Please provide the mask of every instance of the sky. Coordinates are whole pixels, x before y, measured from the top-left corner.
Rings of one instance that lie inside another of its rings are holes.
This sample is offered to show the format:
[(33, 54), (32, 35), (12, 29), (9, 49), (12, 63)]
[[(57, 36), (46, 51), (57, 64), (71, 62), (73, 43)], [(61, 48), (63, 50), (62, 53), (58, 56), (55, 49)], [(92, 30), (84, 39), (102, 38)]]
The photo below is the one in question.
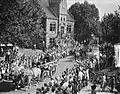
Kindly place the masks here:
[[(118, 9), (118, 5), (120, 5), (120, 0), (87, 0), (89, 3), (93, 4), (97, 5), (96, 6), (99, 10), (99, 15), (101, 19), (104, 15), (105, 14), (110, 13), (114, 13), (114, 11)], [(73, 4), (77, 2), (83, 3), (85, 0), (67, 0), (68, 9), (72, 4)]]

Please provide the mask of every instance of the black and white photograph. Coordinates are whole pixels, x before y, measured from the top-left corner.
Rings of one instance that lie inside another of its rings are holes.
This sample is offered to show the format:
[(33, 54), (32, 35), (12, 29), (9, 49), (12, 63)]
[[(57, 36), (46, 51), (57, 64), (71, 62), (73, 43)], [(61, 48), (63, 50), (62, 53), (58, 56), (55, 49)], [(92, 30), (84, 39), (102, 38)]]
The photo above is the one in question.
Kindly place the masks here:
[(120, 0), (0, 0), (0, 94), (120, 94)]

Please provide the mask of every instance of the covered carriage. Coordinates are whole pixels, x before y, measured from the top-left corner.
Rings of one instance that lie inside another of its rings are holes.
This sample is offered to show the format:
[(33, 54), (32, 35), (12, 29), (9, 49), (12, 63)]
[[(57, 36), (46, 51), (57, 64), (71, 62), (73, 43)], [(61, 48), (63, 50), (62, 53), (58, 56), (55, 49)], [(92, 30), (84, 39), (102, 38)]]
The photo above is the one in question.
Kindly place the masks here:
[(14, 45), (13, 47), (13, 44), (9, 43), (4, 43), (6, 44), (0, 44), (0, 61), (3, 61), (1, 60), (6, 61), (7, 57), (10, 56), (11, 52), (12, 53)]

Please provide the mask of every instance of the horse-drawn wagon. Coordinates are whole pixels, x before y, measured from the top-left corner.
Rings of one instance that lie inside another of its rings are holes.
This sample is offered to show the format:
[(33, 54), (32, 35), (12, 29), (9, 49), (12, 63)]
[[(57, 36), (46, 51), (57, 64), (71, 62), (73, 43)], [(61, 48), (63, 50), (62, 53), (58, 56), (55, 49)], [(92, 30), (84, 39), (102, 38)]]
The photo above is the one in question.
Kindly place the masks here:
[[(40, 57), (41, 56), (34, 55), (33, 57), (31, 56), (27, 56), (23, 54), (24, 55), (18, 56), (18, 54), (17, 54), (16, 58), (13, 59), (14, 60), (7, 63), (6, 62), (4, 59), (5, 63), (5, 65), (8, 64), (11, 66), (8, 69), (10, 68), (10, 71), (8, 73), (8, 77), (9, 77), (8, 81), (12, 81), (12, 83), (14, 83), (16, 89), (27, 88), (25, 87), (29, 88), (31, 88), (29, 87), (33, 84), (36, 84), (37, 83), (38, 85), (42, 78), (43, 80), (49, 77), (53, 77), (51, 76), (54, 75), (56, 70), (57, 65), (57, 61), (55, 57), (54, 59), (53, 56), (55, 54), (48, 55), (47, 57), (49, 56), (49, 58), (46, 58), (44, 59), (44, 56), (43, 59), (44, 60), (39, 59), (38, 58), (37, 62), (35, 59)], [(0, 48), (4, 48), (0, 51), (4, 51), (2, 52), (7, 53), (8, 49), (9, 51), (10, 49), (11, 53), (14, 52), (15, 48), (14, 50), (14, 46), (9, 44), (10, 45), (6, 44)], [(35, 66), (32, 66), (32, 62), (35, 62)], [(38, 66), (40, 65), (36, 63), (41, 63), (42, 65)], [(50, 59), (51, 60), (47, 60), (46, 62), (46, 59)], [(6, 54), (3, 55), (6, 56)], [(43, 69), (41, 68), (42, 66), (43, 68)], [(11, 60), (12, 60), (12, 59), (8, 59)], [(41, 60), (41, 61), (38, 61), (39, 60)], [(31, 63), (29, 64), (26, 63)], [(43, 53), (42, 55), (44, 55)], [(45, 62), (43, 61), (45, 60)], [(43, 70), (43, 74), (42, 72)], [(28, 57), (30, 58), (27, 58)]]
[(12, 61), (12, 56), (14, 45), (10, 43), (6, 43), (4, 44), (0, 44), (0, 61), (4, 61), (9, 62), (10, 58)]

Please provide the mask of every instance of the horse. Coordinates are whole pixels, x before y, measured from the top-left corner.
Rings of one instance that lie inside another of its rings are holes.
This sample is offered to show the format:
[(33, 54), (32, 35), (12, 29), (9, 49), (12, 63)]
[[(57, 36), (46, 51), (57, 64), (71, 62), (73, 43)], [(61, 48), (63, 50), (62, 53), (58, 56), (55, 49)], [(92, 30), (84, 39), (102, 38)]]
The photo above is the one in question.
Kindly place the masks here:
[(15, 75), (14, 73), (14, 78), (12, 79), (15, 86), (15, 89), (20, 89), (22, 85), (23, 88), (22, 79), (22, 74), (20, 73), (18, 74), (17, 72)]
[(64, 57), (60, 54), (62, 53), (57, 53), (57, 59), (60, 60), (62, 58)]
[(28, 68), (20, 70), (20, 73), (17, 75), (16, 75), (14, 80), (13, 81), (15, 84), (17, 88), (19, 86), (26, 89), (24, 90), (27, 91), (27, 89), (31, 88), (32, 82), (33, 80), (34, 82), (34, 78), (35, 80), (36, 78), (38, 83), (40, 79), (41, 72), (40, 68), (39, 68), (33, 67), (35, 68), (30, 68), (32, 69)]
[(31, 69), (33, 73), (33, 78), (38, 80), (36, 81), (39, 82), (41, 77), (41, 69), (36, 67), (34, 67)]
[(24, 88), (25, 86), (25, 91), (31, 87), (31, 83), (33, 76), (34, 73), (33, 72), (31, 69), (28, 68), (26, 69), (21, 70), (22, 75), (23, 74), (21, 78)]

